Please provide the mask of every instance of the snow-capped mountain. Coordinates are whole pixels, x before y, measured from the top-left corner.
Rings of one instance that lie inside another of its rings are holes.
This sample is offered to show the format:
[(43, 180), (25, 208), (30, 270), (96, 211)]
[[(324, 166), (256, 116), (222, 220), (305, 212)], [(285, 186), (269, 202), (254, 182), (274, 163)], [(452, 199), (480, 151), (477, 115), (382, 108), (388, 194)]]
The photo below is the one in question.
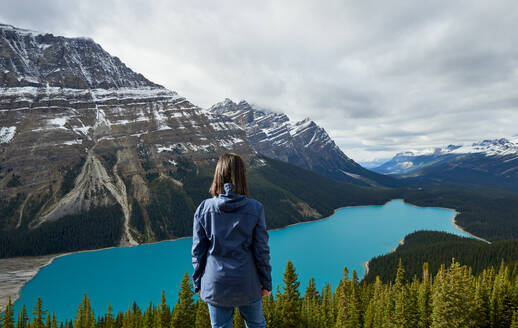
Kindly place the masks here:
[(374, 171), (385, 174), (396, 174), (400, 175), (409, 173), (422, 168), (448, 160), (453, 156), (452, 151), (461, 147), (462, 146), (450, 145), (443, 148), (431, 148), (419, 150), (401, 152), (397, 154), (391, 159), (380, 164), (379, 166), (371, 168)]
[(419, 177), (441, 182), (453, 182), (479, 184), (505, 188), (512, 190), (518, 190), (518, 143), (503, 138), (490, 140), (485, 140), (466, 145), (452, 145), (442, 148), (436, 148), (399, 153), (384, 164), (372, 169), (376, 172), (411, 177)]
[(345, 155), (330, 137), (324, 129), (308, 118), (294, 123), (284, 114), (256, 108), (244, 100), (237, 103), (227, 98), (223, 101), (215, 104), (207, 110), (211, 113), (226, 116), (238, 125), (245, 129), (250, 143), (256, 151), (266, 156), (284, 161), (306, 169), (312, 170), (340, 181), (344, 181), (362, 185), (385, 185), (395, 183), (391, 179), (367, 170)]

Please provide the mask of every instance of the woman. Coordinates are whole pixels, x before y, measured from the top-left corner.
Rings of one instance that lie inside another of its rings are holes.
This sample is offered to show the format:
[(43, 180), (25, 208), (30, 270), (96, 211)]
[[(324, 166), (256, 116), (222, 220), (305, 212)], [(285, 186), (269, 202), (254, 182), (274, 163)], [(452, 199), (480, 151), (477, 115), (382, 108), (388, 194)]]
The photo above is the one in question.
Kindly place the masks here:
[(194, 272), (192, 277), (195, 291), (208, 304), (212, 327), (232, 327), (234, 308), (238, 306), (248, 328), (266, 327), (262, 307), (262, 297), (271, 294), (272, 288), (270, 258), (264, 210), (263, 206), (259, 201), (249, 198), (243, 160), (237, 154), (225, 153), (219, 157), (210, 191), (212, 197), (201, 202), (194, 215), (192, 257)]

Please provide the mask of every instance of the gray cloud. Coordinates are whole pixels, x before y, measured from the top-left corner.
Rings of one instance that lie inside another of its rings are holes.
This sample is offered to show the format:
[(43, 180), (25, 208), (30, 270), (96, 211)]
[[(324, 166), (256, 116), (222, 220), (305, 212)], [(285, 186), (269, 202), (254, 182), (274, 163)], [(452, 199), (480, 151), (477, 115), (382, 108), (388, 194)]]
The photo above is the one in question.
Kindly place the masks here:
[(486, 138), (516, 136), (515, 124), (518, 120), (518, 52), (518, 13), (513, 0), (503, 0), (489, 3), (465, 0), (420, 2), (412, 1), (283, 1), (266, 0), (259, 2), (228, 1), (108, 0), (75, 1), (55, 0), (40, 1), (4, 0), (0, 22), (61, 35), (91, 37), (133, 69), (185, 96), (199, 106), (206, 107), (227, 97), (237, 100), (244, 99), (261, 107), (287, 113), (293, 120), (310, 116), (324, 127), (347, 154), (359, 161), (390, 156), (398, 151), (470, 142)]

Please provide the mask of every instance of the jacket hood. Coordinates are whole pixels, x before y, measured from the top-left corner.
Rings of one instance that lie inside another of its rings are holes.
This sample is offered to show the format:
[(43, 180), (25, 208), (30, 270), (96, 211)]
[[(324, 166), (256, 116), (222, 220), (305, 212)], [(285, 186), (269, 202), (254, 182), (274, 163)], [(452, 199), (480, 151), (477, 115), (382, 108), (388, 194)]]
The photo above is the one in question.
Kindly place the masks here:
[(248, 201), (248, 199), (245, 195), (237, 194), (232, 191), (233, 187), (233, 183), (225, 183), (224, 186), (225, 194), (218, 194), (216, 204), (221, 211), (228, 212), (232, 212), (246, 205)]

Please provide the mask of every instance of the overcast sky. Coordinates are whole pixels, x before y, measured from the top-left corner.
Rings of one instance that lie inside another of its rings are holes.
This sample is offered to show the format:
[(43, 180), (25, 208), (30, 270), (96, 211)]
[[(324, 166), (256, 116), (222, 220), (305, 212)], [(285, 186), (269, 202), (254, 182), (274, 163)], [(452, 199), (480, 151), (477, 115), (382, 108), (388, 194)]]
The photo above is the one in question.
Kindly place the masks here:
[(244, 99), (257, 106), (286, 113), (294, 121), (308, 116), (324, 127), (345, 153), (357, 161), (390, 157), (399, 151), (470, 142), (481, 139), (505, 137), (518, 140), (518, 7), (515, 0), (503, 1), (382, 1), (272, 0), (250, 1), (93, 0), (83, 1), (59, 0), (32, 1), (22, 0), (2, 0), (0, 22), (59, 35), (91, 37), (109, 52), (149, 79), (176, 91), (200, 107), (207, 107), (228, 97), (236, 101)]

